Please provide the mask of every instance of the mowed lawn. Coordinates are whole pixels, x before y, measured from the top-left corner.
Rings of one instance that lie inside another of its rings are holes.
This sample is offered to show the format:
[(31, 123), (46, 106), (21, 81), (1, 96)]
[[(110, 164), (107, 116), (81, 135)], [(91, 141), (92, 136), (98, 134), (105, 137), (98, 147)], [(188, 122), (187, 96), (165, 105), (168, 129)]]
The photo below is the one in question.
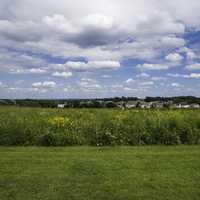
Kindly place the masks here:
[(0, 147), (0, 200), (95, 200), (175, 200), (200, 200), (200, 146), (147, 146), (145, 147), (103, 147), (99, 148), (93, 147), (68, 147), (64, 148), (26, 147)]

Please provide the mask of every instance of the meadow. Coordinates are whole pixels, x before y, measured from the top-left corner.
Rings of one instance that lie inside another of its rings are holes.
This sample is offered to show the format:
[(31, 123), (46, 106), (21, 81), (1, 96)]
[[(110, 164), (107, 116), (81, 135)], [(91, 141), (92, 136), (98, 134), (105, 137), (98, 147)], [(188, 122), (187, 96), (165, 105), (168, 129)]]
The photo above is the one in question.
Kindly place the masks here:
[(167, 145), (188, 144), (200, 144), (200, 110), (131, 110), (109, 109), (53, 109), (31, 108), (7, 107), (0, 107), (0, 145), (11, 146), (60, 146), (83, 145), (99, 146), (122, 145), (158, 145), (163, 144)]
[(130, 200), (135, 199), (140, 200), (200, 200), (200, 145), (193, 144), (200, 144), (200, 110), (130, 110), (108, 109), (51, 109), (8, 107), (0, 107), (0, 200), (52, 200), (56, 199), (61, 200), (69, 199), (74, 200)]
[(0, 199), (3, 200), (83, 200), (183, 200), (200, 200), (200, 145), (158, 146), (122, 147), (32, 147), (0, 147)]

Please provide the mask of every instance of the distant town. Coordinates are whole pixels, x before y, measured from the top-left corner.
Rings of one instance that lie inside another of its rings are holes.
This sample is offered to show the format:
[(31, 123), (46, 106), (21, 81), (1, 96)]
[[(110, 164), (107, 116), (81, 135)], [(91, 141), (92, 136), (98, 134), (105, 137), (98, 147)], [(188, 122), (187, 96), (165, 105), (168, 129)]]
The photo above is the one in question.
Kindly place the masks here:
[(9, 106), (30, 107), (53, 108), (58, 108), (62, 109), (67, 108), (109, 108), (132, 109), (136, 108), (141, 109), (160, 109), (164, 108), (173, 109), (200, 109), (200, 98), (191, 96), (179, 96), (177, 97), (147, 97), (143, 99), (135, 97), (116, 97), (112, 98), (92, 99), (0, 99), (0, 106)]

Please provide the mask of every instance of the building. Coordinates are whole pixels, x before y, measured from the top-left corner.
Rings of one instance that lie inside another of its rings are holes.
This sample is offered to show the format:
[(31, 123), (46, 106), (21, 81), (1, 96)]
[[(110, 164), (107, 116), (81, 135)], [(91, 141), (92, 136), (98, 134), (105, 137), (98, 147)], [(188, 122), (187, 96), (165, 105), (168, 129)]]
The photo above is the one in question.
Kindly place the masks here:
[(191, 108), (197, 108), (195, 109), (200, 108), (200, 105), (198, 104), (191, 104), (191, 106), (190, 104)]
[(65, 104), (59, 104), (58, 103), (57, 108), (65, 108)]
[(136, 108), (138, 103), (137, 101), (128, 101), (125, 106), (125, 107), (129, 109)]
[(176, 104), (175, 107), (176, 108), (180, 109), (183, 108), (185, 109), (190, 108), (190, 105), (186, 104)]
[(145, 102), (143, 102), (139, 104), (139, 108), (146, 109), (150, 109), (151, 107), (151, 103)]

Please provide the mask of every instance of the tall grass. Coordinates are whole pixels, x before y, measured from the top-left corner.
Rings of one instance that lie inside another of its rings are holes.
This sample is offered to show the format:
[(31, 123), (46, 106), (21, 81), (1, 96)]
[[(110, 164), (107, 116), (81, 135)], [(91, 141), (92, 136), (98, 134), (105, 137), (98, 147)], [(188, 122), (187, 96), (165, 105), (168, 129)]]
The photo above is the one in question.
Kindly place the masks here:
[(0, 145), (30, 145), (53, 146), (84, 145), (93, 145), (97, 146), (108, 145), (139, 145), (164, 144), (168, 145), (179, 144), (200, 144), (200, 110), (131, 110), (97, 109), (46, 109), (28, 108), (6, 107), (0, 107)]

